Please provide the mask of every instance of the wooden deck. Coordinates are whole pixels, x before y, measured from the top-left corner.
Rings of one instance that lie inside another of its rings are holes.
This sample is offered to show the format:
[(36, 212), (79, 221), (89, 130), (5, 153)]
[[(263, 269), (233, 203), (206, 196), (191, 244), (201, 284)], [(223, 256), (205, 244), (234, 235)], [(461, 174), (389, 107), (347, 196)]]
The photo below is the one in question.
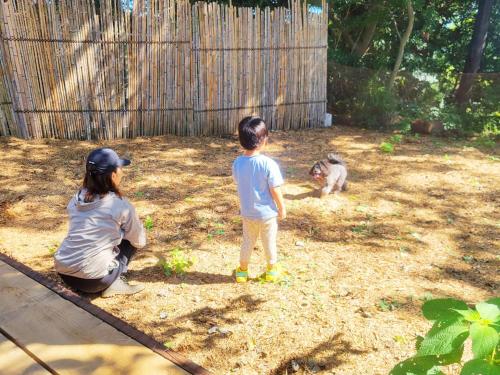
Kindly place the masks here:
[[(168, 374), (176, 375), (193, 374), (208, 374), (208, 372), (174, 352), (164, 351), (148, 344), (155, 341), (82, 299), (81, 306), (39, 282), (19, 271), (15, 264), (7, 264), (3, 255), (0, 259), (0, 375), (45, 374), (51, 373), (64, 374)], [(133, 338), (134, 334), (139, 338), (145, 338), (142, 343)], [(71, 292), (66, 291), (74, 298), (81, 298)], [(90, 309), (85, 309), (86, 304), (90, 305)], [(128, 329), (133, 334), (126, 334)], [(104, 320), (99, 317), (103, 313)]]

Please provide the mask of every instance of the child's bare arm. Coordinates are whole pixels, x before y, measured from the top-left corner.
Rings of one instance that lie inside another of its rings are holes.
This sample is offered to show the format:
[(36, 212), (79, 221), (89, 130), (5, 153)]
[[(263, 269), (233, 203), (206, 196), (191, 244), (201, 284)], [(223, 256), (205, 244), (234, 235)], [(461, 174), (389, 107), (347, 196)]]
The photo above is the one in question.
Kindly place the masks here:
[(279, 186), (274, 188), (270, 188), (270, 191), (273, 198), (277, 206), (278, 210), (279, 218), (282, 220), (286, 218), (286, 209), (281, 189)]

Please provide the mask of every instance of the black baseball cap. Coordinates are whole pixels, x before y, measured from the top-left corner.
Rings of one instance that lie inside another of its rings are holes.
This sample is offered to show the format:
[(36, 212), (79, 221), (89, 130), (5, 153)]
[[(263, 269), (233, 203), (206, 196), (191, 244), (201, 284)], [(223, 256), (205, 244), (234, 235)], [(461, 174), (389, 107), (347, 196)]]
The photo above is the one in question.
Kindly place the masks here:
[(99, 148), (94, 150), (89, 154), (87, 158), (86, 167), (87, 171), (98, 174), (104, 174), (113, 171), (117, 168), (125, 166), (130, 165), (130, 160), (120, 158), (117, 153), (113, 150), (109, 148)]

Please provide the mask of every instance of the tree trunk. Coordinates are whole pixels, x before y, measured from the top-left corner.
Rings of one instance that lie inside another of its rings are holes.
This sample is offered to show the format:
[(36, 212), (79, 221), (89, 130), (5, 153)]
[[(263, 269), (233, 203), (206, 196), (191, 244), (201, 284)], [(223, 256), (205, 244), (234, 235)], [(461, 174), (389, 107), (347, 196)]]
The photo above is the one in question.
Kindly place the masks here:
[(455, 99), (458, 105), (462, 105), (467, 101), (476, 75), (479, 70), (482, 56), (485, 47), (492, 8), (495, 0), (479, 0), (479, 7), (475, 22), (473, 34), (469, 47), (468, 53), (459, 85), (455, 93)]
[[(375, 34), (377, 25), (379, 20), (378, 17), (374, 17), (368, 24), (366, 24), (363, 28), (361, 32), (355, 42), (350, 44), (352, 45), (351, 53), (359, 58), (361, 58), (365, 55), (369, 48)], [(377, 0), (372, 0), (366, 12), (369, 14), (378, 14), (380, 11), (381, 3)]]
[(362, 58), (368, 50), (376, 30), (377, 22), (378, 21), (373, 21), (373, 22), (366, 26), (364, 29), (360, 39), (361, 39), (354, 47), (354, 54), (360, 58)]
[(396, 78), (403, 58), (404, 53), (404, 49), (409, 39), (413, 29), (414, 21), (414, 11), (411, 0), (408, 0), (407, 4), (408, 18), (408, 24), (406, 29), (400, 41), (400, 43), (397, 58), (392, 72), (390, 78), (388, 82), (388, 87), (392, 88), (394, 84)]

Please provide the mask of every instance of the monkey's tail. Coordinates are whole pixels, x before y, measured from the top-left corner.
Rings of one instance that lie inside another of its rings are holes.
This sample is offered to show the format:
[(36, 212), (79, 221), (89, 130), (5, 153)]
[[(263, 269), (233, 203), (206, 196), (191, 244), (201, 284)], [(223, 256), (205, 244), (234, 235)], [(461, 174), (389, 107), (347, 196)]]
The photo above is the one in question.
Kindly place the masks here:
[(335, 153), (329, 153), (327, 156), (328, 161), (332, 164), (339, 164), (344, 166), (346, 165), (344, 161), (341, 157), (341, 156)]

